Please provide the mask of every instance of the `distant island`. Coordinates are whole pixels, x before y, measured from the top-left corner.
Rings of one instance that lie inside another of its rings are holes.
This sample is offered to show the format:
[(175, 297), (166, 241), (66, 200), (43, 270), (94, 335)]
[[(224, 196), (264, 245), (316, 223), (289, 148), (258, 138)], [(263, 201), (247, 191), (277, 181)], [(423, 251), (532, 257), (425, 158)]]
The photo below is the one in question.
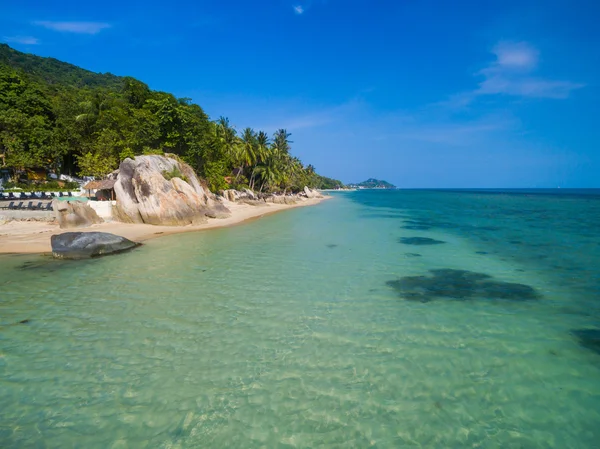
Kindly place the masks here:
[(373, 178), (369, 178), (369, 179), (360, 183), (348, 184), (348, 188), (367, 189), (396, 189), (396, 186), (386, 181), (382, 180), (378, 180)]

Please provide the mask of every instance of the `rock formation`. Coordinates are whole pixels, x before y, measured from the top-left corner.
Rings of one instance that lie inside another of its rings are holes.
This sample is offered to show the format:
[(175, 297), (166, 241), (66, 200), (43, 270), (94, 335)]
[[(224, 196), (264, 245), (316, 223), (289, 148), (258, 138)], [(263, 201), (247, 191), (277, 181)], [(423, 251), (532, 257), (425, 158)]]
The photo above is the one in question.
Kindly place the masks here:
[(70, 259), (78, 259), (95, 257), (124, 251), (140, 245), (123, 237), (108, 233), (98, 232), (68, 232), (61, 234), (51, 236), (52, 253), (55, 258)]
[(211, 192), (201, 186), (192, 168), (188, 165), (174, 158), (155, 155), (149, 155), (125, 159), (120, 165), (116, 183), (114, 187), (117, 199), (116, 214), (117, 219), (127, 222), (177, 226), (202, 223), (206, 221), (206, 217), (217, 218), (225, 218), (231, 213)]
[(61, 201), (54, 199), (52, 205), (57, 222), (58, 221), (60, 228), (65, 229), (82, 227), (86, 227), (93, 224), (102, 223), (103, 221), (92, 208), (83, 202), (79, 201)]

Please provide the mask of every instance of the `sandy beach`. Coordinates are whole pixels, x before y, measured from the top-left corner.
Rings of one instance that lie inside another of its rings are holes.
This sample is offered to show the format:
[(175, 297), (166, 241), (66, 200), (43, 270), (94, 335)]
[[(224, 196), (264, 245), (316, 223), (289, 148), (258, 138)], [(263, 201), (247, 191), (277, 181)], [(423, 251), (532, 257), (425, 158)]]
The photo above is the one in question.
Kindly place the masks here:
[(137, 242), (141, 242), (167, 235), (211, 229), (236, 225), (253, 219), (257, 219), (270, 214), (299, 207), (314, 205), (332, 197), (310, 199), (291, 205), (266, 203), (262, 206), (253, 206), (241, 203), (228, 203), (227, 207), (231, 210), (231, 216), (224, 219), (208, 219), (208, 222), (200, 225), (176, 226), (158, 226), (143, 224), (130, 224), (118, 222), (107, 222), (85, 228), (73, 229), (60, 229), (57, 223), (37, 221), (10, 221), (0, 226), (0, 254), (9, 254), (44, 253), (51, 252), (50, 236), (70, 231), (93, 232), (107, 232), (122, 236)]

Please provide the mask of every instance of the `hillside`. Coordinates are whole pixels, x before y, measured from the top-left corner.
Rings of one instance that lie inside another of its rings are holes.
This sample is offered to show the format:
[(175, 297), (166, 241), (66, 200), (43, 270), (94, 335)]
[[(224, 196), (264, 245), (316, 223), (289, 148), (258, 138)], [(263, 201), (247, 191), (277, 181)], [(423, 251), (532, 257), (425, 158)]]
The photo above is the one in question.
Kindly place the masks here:
[(0, 64), (8, 65), (14, 69), (21, 71), (36, 79), (52, 85), (59, 85), (80, 88), (86, 87), (93, 88), (103, 88), (117, 91), (123, 88), (123, 78), (114, 75), (109, 73), (103, 74), (92, 72), (68, 63), (52, 58), (42, 57), (17, 51), (5, 44), (0, 44)]
[(246, 128), (239, 132), (224, 116), (213, 122), (198, 104), (168, 93), (153, 91), (144, 83), (134, 78), (95, 73), (55, 59), (26, 54), (0, 44), (0, 166), (12, 169), (13, 178), (20, 177), (26, 169), (43, 169), (72, 175), (101, 177), (117, 168), (123, 159), (138, 155), (172, 153), (191, 165), (213, 191), (228, 188), (250, 188), (262, 191), (299, 191), (306, 185), (312, 188), (328, 188), (342, 183), (316, 174), (313, 165), (305, 165), (291, 153), (290, 133), (281, 128), (271, 136), (263, 131)]
[(353, 184), (349, 184), (349, 187), (353, 188), (366, 189), (396, 189), (396, 186), (383, 180), (378, 180), (373, 178), (369, 178), (369, 179), (360, 183)]

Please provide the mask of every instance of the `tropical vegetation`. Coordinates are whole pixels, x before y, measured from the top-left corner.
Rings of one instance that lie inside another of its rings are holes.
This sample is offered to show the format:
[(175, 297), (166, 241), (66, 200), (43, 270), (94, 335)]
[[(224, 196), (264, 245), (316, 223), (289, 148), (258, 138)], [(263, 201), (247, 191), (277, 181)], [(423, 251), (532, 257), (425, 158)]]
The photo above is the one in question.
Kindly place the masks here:
[(137, 155), (171, 153), (190, 164), (213, 192), (227, 188), (250, 188), (260, 191), (297, 191), (306, 185), (313, 188), (334, 188), (343, 186), (341, 182), (318, 175), (312, 165), (305, 165), (291, 153), (290, 133), (280, 128), (270, 137), (265, 131), (248, 128), (239, 131), (224, 116), (212, 121), (201, 107), (186, 98), (176, 98), (173, 94), (151, 90), (145, 83), (133, 78), (94, 73), (60, 61), (19, 52), (4, 44), (0, 44), (0, 166), (11, 168), (15, 175), (28, 169), (43, 168), (53, 172), (73, 175), (102, 177), (118, 168), (120, 161)]

